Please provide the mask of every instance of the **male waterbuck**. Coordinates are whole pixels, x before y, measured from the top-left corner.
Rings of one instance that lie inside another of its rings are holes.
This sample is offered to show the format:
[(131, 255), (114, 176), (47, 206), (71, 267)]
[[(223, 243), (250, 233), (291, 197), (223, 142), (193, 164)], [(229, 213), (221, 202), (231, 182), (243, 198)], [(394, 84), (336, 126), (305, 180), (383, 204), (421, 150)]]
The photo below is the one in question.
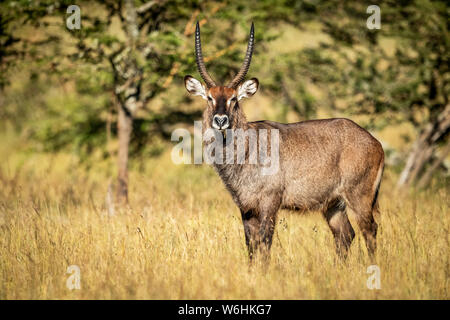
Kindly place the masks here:
[(376, 248), (377, 224), (374, 219), (374, 213), (378, 213), (377, 197), (384, 165), (384, 154), (381, 144), (367, 131), (350, 120), (339, 118), (307, 121), (285, 124), (269, 121), (248, 122), (239, 103), (242, 98), (251, 97), (257, 90), (260, 82), (255, 78), (243, 82), (250, 65), (254, 44), (254, 28), (252, 24), (244, 62), (239, 72), (227, 86), (216, 85), (206, 69), (202, 54), (199, 26), (197, 22), (195, 37), (195, 51), (198, 70), (206, 85), (188, 75), (185, 79), (185, 87), (189, 93), (200, 96), (208, 102), (203, 115), (203, 130), (213, 128), (221, 131), (233, 129), (264, 131), (277, 130), (279, 139), (279, 169), (275, 174), (263, 175), (260, 171), (262, 164), (213, 163), (215, 168), (241, 212), (249, 255), (251, 260), (257, 249), (267, 254), (271, 246), (278, 209), (283, 208), (304, 211), (312, 210), (322, 212), (334, 236), (338, 255), (345, 258), (355, 234), (346, 212), (347, 207), (354, 213), (354, 217), (364, 237), (369, 254), (373, 255)]

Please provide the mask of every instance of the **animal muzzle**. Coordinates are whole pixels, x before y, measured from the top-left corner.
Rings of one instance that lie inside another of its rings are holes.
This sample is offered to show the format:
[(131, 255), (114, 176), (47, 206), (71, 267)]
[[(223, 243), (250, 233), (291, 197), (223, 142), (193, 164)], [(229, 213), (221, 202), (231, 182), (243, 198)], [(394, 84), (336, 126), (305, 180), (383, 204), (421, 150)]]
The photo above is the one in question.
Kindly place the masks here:
[(224, 130), (228, 128), (229, 126), (229, 119), (227, 115), (219, 115), (217, 114), (213, 116), (212, 127), (219, 130)]

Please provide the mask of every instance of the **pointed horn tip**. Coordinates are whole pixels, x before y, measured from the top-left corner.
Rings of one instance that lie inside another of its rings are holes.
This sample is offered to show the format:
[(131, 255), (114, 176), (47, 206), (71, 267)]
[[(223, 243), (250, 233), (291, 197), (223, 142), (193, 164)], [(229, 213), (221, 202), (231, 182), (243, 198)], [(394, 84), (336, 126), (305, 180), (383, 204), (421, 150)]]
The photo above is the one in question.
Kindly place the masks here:
[(200, 28), (198, 20), (196, 23), (196, 28), (195, 31), (197, 35), (200, 31)]

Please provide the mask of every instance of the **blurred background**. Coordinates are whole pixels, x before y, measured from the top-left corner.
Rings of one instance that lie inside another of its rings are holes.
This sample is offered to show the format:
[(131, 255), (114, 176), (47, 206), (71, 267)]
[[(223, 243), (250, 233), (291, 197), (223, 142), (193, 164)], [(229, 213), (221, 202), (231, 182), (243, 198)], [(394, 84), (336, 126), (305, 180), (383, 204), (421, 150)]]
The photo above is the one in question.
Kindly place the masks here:
[[(449, 299), (450, 282), (450, 175), (450, 135), (449, 8), (446, 1), (323, 1), (315, 0), (207, 1), (174, 0), (42, 1), (1, 1), (0, 7), (0, 299), (416, 299)], [(346, 264), (336, 260), (333, 236), (321, 214), (296, 215), (286, 210), (280, 210), (268, 268), (249, 269), (240, 212), (211, 166), (203, 165), (175, 165), (170, 155), (175, 142), (169, 141), (174, 128), (186, 128), (192, 132), (194, 121), (200, 119), (206, 101), (187, 94), (182, 78), (188, 73), (200, 80), (195, 61), (193, 36), (196, 20), (201, 25), (203, 52), (208, 70), (218, 83), (227, 83), (241, 67), (252, 21), (255, 25), (255, 51), (247, 78), (258, 77), (261, 90), (241, 104), (250, 121), (265, 119), (284, 122), (333, 117), (348, 117), (370, 131), (383, 145), (387, 159), (380, 194), (380, 211), (376, 263), (381, 271), (381, 290), (368, 290), (366, 268), (374, 263), (367, 256), (359, 228)], [(67, 285), (73, 265), (81, 272), (81, 289), (73, 290)], [(372, 4), (379, 7), (380, 28), (369, 29), (377, 24), (376, 10), (367, 10)]]
[(256, 47), (248, 77), (258, 77), (261, 85), (257, 95), (242, 104), (250, 121), (264, 119), (285, 122), (331, 117), (349, 117), (367, 129), (382, 142), (386, 155), (386, 162), (394, 186), (410, 188), (447, 187), (449, 183), (450, 122), (449, 11), (446, 1), (378, 1), (381, 21), (380, 29), (368, 29), (368, 19), (374, 12), (367, 12), (369, 3), (353, 1), (207, 1), (78, 1), (80, 28), (73, 28), (75, 11), (66, 11), (73, 1), (24, 1), (3, 1), (0, 5), (0, 126), (3, 157), (15, 152), (54, 154), (62, 152), (70, 155), (74, 165), (88, 169), (94, 164), (101, 164), (111, 178), (120, 177), (116, 187), (118, 200), (127, 202), (128, 167), (136, 169), (149, 158), (158, 158), (175, 144), (169, 140), (172, 130), (179, 127), (193, 128), (193, 121), (201, 118), (204, 101), (189, 97), (183, 85), (183, 76), (190, 73), (199, 79), (195, 63), (193, 34), (197, 20), (201, 24), (204, 57), (209, 71), (218, 82), (226, 83), (238, 71), (244, 55), (251, 21), (256, 25)]

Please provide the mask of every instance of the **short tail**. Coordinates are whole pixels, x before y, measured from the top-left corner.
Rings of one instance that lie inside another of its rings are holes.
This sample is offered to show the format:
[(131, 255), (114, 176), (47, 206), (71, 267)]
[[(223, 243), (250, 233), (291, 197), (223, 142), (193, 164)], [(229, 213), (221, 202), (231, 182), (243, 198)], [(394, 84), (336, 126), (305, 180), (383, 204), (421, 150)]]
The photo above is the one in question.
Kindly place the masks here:
[(382, 176), (384, 171), (384, 155), (380, 162), (380, 164), (377, 175), (374, 185), (374, 195), (372, 203), (372, 210), (374, 211), (378, 211), (378, 195), (381, 183)]

